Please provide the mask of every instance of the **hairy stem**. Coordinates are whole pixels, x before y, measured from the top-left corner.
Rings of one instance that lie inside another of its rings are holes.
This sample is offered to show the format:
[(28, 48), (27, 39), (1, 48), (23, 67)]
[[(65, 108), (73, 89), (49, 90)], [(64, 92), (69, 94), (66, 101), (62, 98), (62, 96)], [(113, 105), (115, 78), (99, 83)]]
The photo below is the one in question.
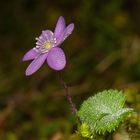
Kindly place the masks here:
[(68, 87), (66, 83), (63, 79), (62, 75), (59, 71), (59, 80), (63, 87), (65, 92), (65, 96), (66, 96), (69, 103), (71, 107), (73, 113), (77, 116), (77, 109), (74, 103), (73, 103), (71, 95), (69, 93)]

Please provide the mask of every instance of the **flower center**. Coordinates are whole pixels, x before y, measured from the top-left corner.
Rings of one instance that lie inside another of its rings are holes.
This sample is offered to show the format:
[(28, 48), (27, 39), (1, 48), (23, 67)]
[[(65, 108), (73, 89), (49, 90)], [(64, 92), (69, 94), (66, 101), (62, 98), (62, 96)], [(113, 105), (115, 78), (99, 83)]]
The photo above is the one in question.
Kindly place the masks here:
[(52, 48), (52, 43), (47, 41), (45, 43), (44, 41), (44, 46), (47, 50), (48, 49)]

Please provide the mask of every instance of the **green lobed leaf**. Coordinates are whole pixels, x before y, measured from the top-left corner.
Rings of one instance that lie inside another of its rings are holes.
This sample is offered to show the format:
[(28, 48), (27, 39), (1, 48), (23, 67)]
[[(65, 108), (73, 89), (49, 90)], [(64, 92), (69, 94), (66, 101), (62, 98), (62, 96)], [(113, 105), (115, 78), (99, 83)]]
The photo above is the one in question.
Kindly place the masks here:
[(96, 96), (91, 97), (85, 101), (84, 102), (81, 106), (79, 112), (78, 110), (78, 115), (82, 123), (86, 123), (89, 126), (91, 133), (105, 133), (106, 131), (110, 132), (115, 129), (119, 125), (121, 121), (123, 121), (128, 114), (128, 113), (132, 112), (133, 109), (129, 108), (123, 108), (125, 101), (125, 97), (122, 93), (121, 91), (110, 89), (112, 90), (106, 90), (95, 95)]

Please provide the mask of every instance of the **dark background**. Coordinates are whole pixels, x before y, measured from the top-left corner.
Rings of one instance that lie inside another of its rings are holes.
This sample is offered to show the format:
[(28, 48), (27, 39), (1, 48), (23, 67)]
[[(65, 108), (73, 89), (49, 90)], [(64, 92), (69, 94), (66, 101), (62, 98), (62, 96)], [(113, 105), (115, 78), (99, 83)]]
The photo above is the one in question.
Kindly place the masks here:
[[(124, 90), (124, 91), (133, 93), (134, 90), (137, 94), (130, 96), (130, 101), (139, 102), (140, 78), (140, 0), (134, 0), (60, 0), (1, 0), (0, 5), (0, 140), (28, 140), (46, 140), (48, 139), (57, 140), (66, 136), (71, 134), (76, 128), (74, 127), (76, 122), (69, 105), (64, 95), (63, 88), (58, 80), (58, 74), (47, 66), (47, 62), (42, 68), (33, 75), (29, 77), (24, 76), (25, 70), (29, 63), (30, 62), (22, 62), (23, 55), (31, 48), (35, 46), (35, 37), (39, 36), (42, 30), (47, 29), (54, 30), (55, 25), (58, 18), (61, 14), (66, 19), (67, 25), (71, 22), (75, 22), (75, 28), (73, 34), (60, 46), (64, 49), (67, 59), (67, 65), (62, 75), (69, 86), (70, 93), (78, 108), (85, 99), (99, 91), (106, 89), (115, 88)], [(140, 105), (136, 106), (136, 108), (136, 109), (140, 109)]]

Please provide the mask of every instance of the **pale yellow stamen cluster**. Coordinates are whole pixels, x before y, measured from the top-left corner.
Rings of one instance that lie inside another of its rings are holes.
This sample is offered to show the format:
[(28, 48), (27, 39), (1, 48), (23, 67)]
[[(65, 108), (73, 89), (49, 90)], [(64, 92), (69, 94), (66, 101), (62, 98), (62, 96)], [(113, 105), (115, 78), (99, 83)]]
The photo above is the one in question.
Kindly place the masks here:
[(48, 49), (52, 48), (52, 43), (47, 41), (45, 43), (44, 41), (44, 46), (47, 50)]

